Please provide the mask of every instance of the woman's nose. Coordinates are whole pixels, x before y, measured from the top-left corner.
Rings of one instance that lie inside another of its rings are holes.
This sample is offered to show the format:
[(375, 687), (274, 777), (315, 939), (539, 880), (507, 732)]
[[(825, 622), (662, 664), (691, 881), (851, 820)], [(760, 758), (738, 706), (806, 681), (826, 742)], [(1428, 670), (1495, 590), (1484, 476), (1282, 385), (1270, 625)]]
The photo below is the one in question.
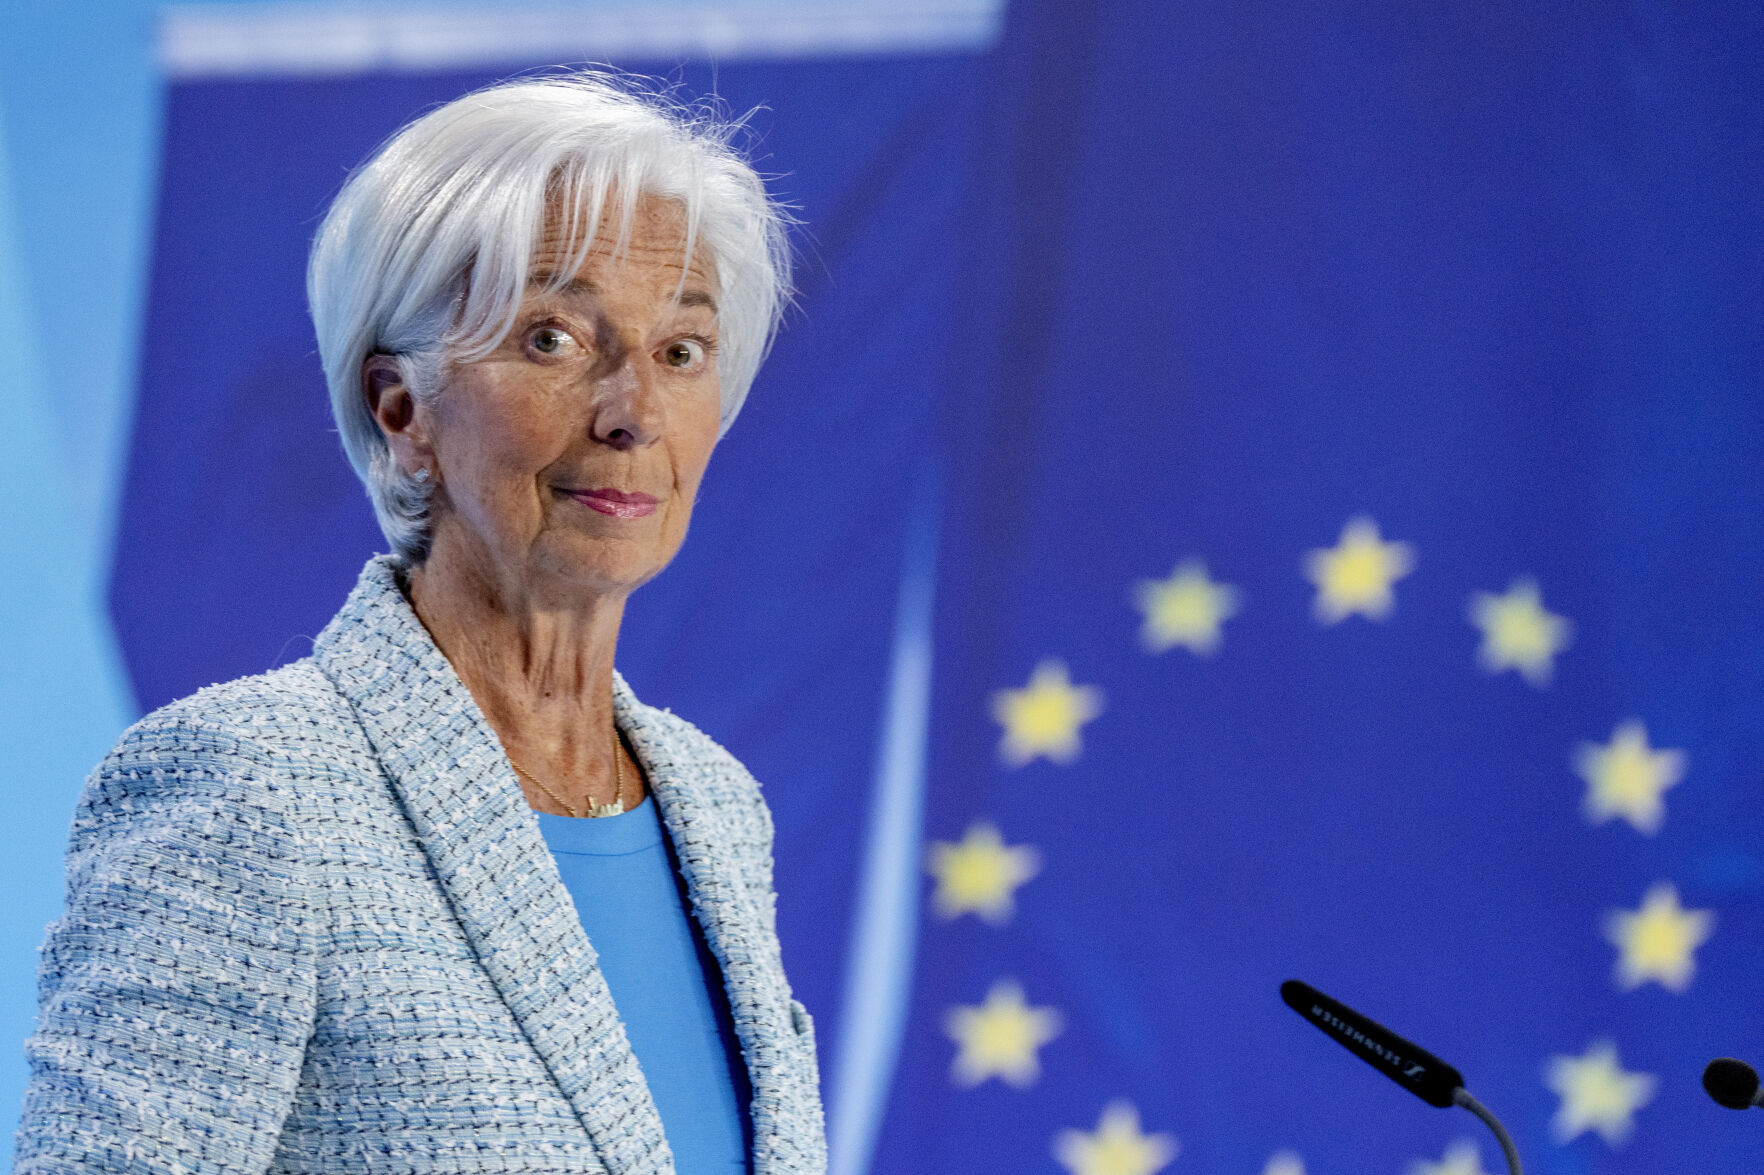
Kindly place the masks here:
[(655, 376), (643, 368), (641, 355), (627, 352), (615, 366), (601, 375), (597, 381), (594, 416), (591, 422), (591, 433), (596, 440), (619, 449), (637, 448), (650, 444), (660, 436), (665, 422), (665, 413)]

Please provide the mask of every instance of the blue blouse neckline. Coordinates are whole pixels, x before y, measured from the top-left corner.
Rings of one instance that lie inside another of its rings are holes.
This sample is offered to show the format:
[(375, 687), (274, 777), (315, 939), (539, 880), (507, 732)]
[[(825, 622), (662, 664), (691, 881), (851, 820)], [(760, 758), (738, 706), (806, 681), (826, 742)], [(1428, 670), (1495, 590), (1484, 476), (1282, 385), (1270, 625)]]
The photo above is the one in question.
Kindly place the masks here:
[(648, 850), (661, 843), (665, 834), (656, 803), (646, 796), (637, 806), (617, 816), (601, 817), (571, 817), (535, 812), (544, 840), (554, 853), (596, 856), (621, 856)]

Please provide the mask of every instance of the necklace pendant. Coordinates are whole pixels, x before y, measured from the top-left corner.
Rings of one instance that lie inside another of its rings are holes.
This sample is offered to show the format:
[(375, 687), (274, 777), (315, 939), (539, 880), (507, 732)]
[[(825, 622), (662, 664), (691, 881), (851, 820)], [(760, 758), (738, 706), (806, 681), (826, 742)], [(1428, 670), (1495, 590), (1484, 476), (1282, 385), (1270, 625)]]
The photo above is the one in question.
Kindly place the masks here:
[(622, 815), (624, 810), (622, 801), (616, 800), (605, 804), (589, 804), (589, 817), (606, 817)]

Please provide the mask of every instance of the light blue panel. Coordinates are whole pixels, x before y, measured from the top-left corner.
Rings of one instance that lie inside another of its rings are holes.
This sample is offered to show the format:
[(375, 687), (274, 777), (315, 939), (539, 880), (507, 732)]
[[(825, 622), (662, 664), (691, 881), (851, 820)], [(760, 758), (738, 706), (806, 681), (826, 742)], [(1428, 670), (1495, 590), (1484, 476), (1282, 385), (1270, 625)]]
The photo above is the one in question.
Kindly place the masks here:
[(9, 4), (0, 18), (0, 102), (9, 114), (4, 149), (11, 161), (19, 271), (11, 290), (23, 290), (43, 346), (42, 389), (63, 492), (61, 543), (75, 545), (97, 575), (108, 562), (114, 489), (126, 448), (158, 162), (161, 87), (153, 56), (154, 0), (95, 0), (80, 4)]
[[(69, 535), (76, 533), (51, 415), (46, 409), (45, 336), (23, 295), (26, 285), (7, 157), (0, 152), (0, 422), (0, 556), (7, 573), (0, 577), (0, 642), (0, 769), (7, 820), (5, 852), (0, 852), (0, 937), (0, 1165), (10, 1166), (11, 1146), (25, 1075), (20, 1044), (31, 1029), (35, 1012), (35, 949), (61, 901), (61, 858), (72, 805), (81, 780), (130, 718), (132, 704), (122, 692), (107, 622), (85, 552)], [(52, 343), (56, 363), (67, 357), (63, 344)]]
[(827, 1086), (830, 1175), (867, 1175), (896, 1067), (911, 988), (922, 862), (926, 735), (930, 718), (938, 495), (933, 471), (922, 470), (902, 572), (892, 662), (860, 890), (848, 958), (839, 1047)]
[(7, 570), (0, 587), (0, 795), (10, 819), (0, 878), (9, 899), (0, 913), (0, 1166), (8, 1167), (26, 1072), (21, 1048), (35, 1017), (35, 961), (45, 924), (60, 911), (62, 852), (79, 783), (133, 715), (103, 604), (112, 499), (125, 449), (158, 149), (160, 88), (152, 56), (151, 0), (99, 0), (83, 5), (8, 5), (0, 20), (0, 348), (0, 561)]

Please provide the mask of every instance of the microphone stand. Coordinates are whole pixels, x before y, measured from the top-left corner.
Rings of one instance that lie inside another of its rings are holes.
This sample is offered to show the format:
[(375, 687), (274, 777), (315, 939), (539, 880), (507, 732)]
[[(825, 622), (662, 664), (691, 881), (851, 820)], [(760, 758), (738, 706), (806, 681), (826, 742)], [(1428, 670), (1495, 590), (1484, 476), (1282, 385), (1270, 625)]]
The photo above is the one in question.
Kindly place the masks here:
[(1502, 1150), (1510, 1175), (1522, 1175), (1521, 1165), (1516, 1148), (1509, 1134), (1494, 1114), (1475, 1098), (1464, 1087), (1460, 1086), (1453, 1091), (1452, 1099), (1455, 1104), (1469, 1110), (1485, 1123), (1494, 1135)]

